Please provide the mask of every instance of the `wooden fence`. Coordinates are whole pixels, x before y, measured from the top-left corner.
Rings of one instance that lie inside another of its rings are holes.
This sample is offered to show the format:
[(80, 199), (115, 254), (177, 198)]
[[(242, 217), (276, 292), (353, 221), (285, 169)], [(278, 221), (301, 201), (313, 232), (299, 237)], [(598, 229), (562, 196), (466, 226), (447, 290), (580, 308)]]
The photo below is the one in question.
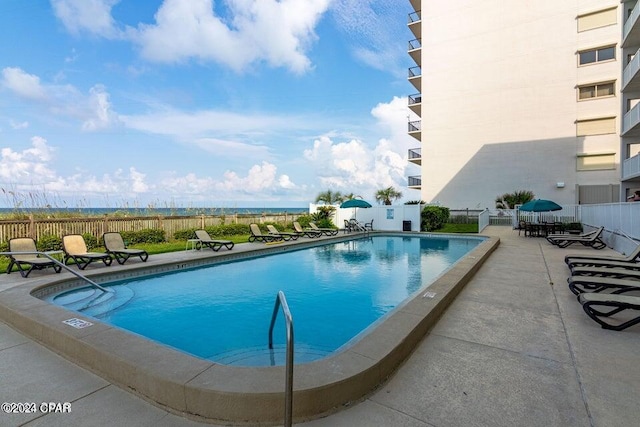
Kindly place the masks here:
[(284, 212), (279, 214), (264, 214), (256, 215), (236, 214), (221, 216), (209, 216), (205, 215), (189, 216), (169, 216), (105, 217), (66, 218), (60, 219), (36, 219), (32, 216), (28, 219), (0, 220), (0, 242), (5, 242), (12, 238), (21, 237), (30, 237), (36, 240), (43, 236), (53, 235), (59, 237), (70, 234), (81, 234), (88, 233), (99, 238), (106, 232), (138, 231), (144, 229), (157, 229), (164, 230), (167, 239), (172, 239), (176, 231), (192, 228), (198, 229), (223, 224), (245, 224), (270, 222), (283, 223), (294, 221), (303, 214), (292, 214)]

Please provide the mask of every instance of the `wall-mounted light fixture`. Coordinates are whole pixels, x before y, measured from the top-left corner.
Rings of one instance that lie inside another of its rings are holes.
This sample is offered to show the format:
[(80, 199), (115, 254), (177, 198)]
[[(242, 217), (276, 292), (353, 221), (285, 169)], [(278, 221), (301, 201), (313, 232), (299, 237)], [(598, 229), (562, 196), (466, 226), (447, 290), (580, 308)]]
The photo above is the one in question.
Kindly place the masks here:
[(565, 183), (563, 182), (557, 182), (556, 185), (557, 188), (563, 188), (565, 187)]

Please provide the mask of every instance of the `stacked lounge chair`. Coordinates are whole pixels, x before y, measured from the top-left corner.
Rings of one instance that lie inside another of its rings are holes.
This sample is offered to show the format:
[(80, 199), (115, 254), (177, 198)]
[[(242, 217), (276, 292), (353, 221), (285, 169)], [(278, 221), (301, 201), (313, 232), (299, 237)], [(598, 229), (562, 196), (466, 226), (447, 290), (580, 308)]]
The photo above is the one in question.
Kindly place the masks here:
[(321, 228), (317, 226), (314, 222), (310, 222), (309, 225), (312, 230), (318, 231), (327, 236), (332, 236), (337, 235), (339, 230), (338, 229), (330, 228)]
[(638, 245), (635, 250), (631, 252), (628, 256), (621, 256), (612, 255), (608, 256), (604, 255), (599, 256), (597, 255), (567, 255), (565, 258), (565, 263), (571, 268), (574, 266), (607, 266), (613, 263), (630, 263), (637, 263), (640, 257), (640, 245)]
[(271, 242), (284, 241), (283, 237), (269, 234), (263, 234), (258, 225), (256, 224), (250, 224), (250, 230), (251, 234), (248, 240), (250, 242), (263, 242), (267, 243)]
[(281, 238), (286, 241), (293, 240), (297, 240), (299, 237), (299, 233), (282, 232), (277, 229), (274, 225), (269, 224), (267, 227), (269, 234), (277, 237), (281, 237)]
[(320, 231), (311, 229), (303, 229), (303, 227), (296, 221), (293, 222), (294, 229), (298, 234), (306, 237), (313, 238), (317, 238), (321, 236), (323, 234)]
[[(569, 290), (576, 295), (586, 314), (603, 328), (619, 331), (640, 323), (640, 296), (636, 293), (640, 292), (640, 264), (636, 261), (640, 254), (640, 249), (636, 248), (633, 253), (626, 257), (619, 256), (585, 257), (574, 255), (565, 257), (565, 261), (571, 270), (572, 275), (568, 279)], [(618, 314), (623, 314), (625, 318), (613, 317)], [(633, 291), (637, 294), (627, 294)]]
[(592, 232), (580, 235), (555, 234), (547, 236), (547, 240), (551, 243), (561, 248), (565, 248), (572, 244), (577, 243), (597, 249), (601, 249), (607, 246), (600, 237), (605, 227), (599, 227), (598, 229)]

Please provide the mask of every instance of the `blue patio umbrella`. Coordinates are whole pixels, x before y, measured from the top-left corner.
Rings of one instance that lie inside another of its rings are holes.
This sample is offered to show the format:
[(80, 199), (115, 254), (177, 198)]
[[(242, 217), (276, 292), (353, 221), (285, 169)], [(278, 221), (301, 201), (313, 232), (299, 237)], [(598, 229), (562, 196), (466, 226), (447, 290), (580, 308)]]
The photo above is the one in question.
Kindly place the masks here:
[(549, 200), (539, 199), (534, 199), (522, 205), (519, 209), (520, 211), (543, 212), (555, 211), (564, 209), (561, 206), (554, 202)]
[[(349, 199), (340, 204), (340, 208), (370, 208), (373, 206), (371, 204), (361, 199)], [(355, 209), (354, 210), (354, 219), (356, 216)]]
[(348, 200), (343, 202), (340, 206), (340, 208), (369, 208), (373, 206), (369, 203), (361, 199), (350, 199)]

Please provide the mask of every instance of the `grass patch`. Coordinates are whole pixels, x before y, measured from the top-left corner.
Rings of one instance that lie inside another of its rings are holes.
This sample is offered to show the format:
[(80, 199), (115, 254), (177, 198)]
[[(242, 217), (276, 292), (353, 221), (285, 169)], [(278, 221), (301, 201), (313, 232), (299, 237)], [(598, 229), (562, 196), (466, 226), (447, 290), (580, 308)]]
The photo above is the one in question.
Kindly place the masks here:
[(466, 224), (447, 223), (440, 229), (436, 230), (437, 232), (450, 233), (478, 233), (478, 223)]

